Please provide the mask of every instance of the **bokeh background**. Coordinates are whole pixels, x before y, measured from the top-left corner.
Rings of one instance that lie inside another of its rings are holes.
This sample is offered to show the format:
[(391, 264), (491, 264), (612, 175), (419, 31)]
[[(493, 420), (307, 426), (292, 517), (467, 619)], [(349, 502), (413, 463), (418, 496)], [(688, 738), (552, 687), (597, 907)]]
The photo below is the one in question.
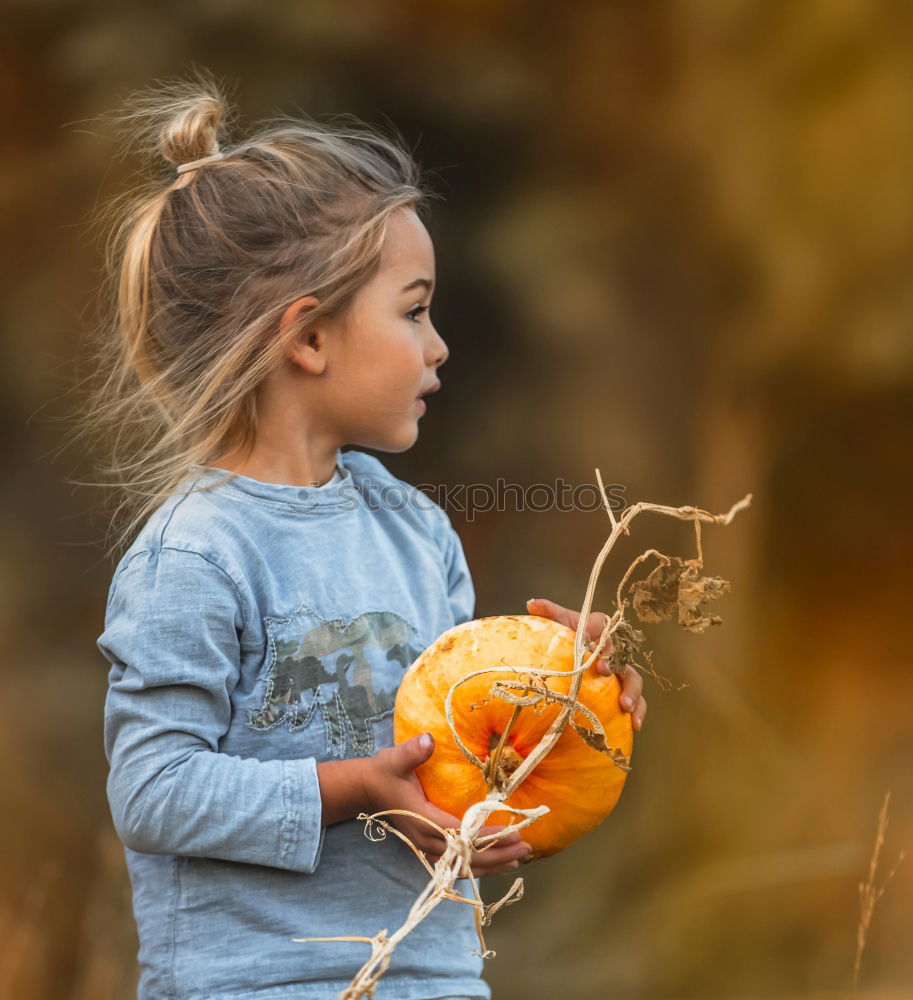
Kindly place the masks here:
[[(83, 362), (96, 310), (103, 249), (89, 226), (94, 206), (130, 185), (140, 164), (117, 157), (117, 138), (95, 119), (137, 88), (200, 65), (233, 84), (244, 125), (276, 113), (347, 114), (399, 128), (443, 195), (428, 220), (438, 259), (434, 320), (452, 351), (414, 449), (382, 458), (396, 474), (418, 484), (594, 482), (596, 467), (626, 498), (723, 511), (750, 490), (754, 503), (729, 526), (704, 529), (706, 569), (732, 580), (732, 593), (715, 606), (725, 624), (700, 637), (663, 624), (648, 631), (657, 670), (684, 688), (667, 694), (647, 680), (649, 712), (623, 798), (605, 825), (561, 855), (526, 869), (527, 897), (495, 918), (486, 973), (496, 998), (849, 998), (859, 906), (884, 794), (893, 791), (877, 883), (913, 843), (910, 456), (913, 366), (913, 7), (890, 0), (564, 2), (364, 0), (203, 0), (190, 4), (95, 0), (6, 0), (0, 47), (2, 254), (0, 282), (3, 477), (0, 534), (3, 651), (0, 696), (0, 996), (32, 999), (123, 1000), (135, 994), (135, 942), (123, 856), (107, 811), (101, 727), (107, 665), (96, 649), (111, 572), (102, 492), (73, 482), (92, 477), (92, 449), (61, 447), (79, 412)], [(533, 595), (580, 607), (590, 567), (609, 529), (604, 512), (483, 511), (470, 519), (450, 508), (475, 577), (478, 615), (521, 611)], [(913, 858), (888, 882), (870, 927), (858, 989), (868, 999), (913, 996)], [(646, 514), (606, 566), (595, 606), (607, 607), (620, 570), (645, 547), (690, 556), (693, 535), (685, 524)], [(484, 887), (490, 900), (507, 888), (505, 876)]]

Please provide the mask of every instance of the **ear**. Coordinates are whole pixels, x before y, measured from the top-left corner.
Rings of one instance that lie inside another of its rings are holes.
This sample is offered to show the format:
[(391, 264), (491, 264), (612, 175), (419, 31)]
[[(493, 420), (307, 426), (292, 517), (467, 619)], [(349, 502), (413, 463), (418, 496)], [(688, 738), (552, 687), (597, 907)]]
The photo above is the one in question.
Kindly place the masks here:
[(306, 313), (320, 302), (313, 296), (307, 296), (296, 300), (287, 307), (280, 320), (279, 327), (280, 338), (288, 343), (287, 355), (290, 362), (309, 374), (322, 374), (327, 364), (326, 350), (327, 338), (322, 326), (308, 326)]

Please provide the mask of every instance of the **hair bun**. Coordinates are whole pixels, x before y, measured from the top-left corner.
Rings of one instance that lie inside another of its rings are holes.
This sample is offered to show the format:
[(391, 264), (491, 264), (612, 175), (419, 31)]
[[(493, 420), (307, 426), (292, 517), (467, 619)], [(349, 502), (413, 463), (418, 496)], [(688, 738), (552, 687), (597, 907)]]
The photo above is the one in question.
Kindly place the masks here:
[(195, 96), (189, 93), (183, 102), (174, 107), (172, 116), (163, 126), (161, 133), (161, 150), (163, 158), (177, 166), (196, 161), (219, 152), (218, 133), (224, 110), (224, 102), (219, 95), (200, 94)]
[(232, 111), (218, 81), (206, 71), (198, 70), (192, 77), (160, 82), (149, 88), (133, 93), (124, 103), (120, 111), (111, 116), (126, 136), (125, 149), (139, 147), (142, 153), (149, 157), (159, 156), (177, 168), (220, 152), (219, 137)]

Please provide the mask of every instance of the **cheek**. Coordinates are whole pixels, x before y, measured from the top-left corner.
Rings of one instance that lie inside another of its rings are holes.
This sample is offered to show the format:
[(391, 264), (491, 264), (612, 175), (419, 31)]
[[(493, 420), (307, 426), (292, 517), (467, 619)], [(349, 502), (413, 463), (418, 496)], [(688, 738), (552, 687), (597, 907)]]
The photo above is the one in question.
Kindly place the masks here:
[(386, 367), (400, 384), (408, 384), (421, 379), (424, 368), (424, 359), (421, 345), (418, 339), (414, 338), (405, 341), (401, 340), (396, 344), (391, 346), (386, 355)]
[(423, 386), (425, 365), (422, 341), (418, 331), (395, 324), (391, 327), (375, 328), (362, 342), (363, 349), (353, 358), (350, 373), (350, 383), (357, 383), (368, 393), (386, 395), (392, 391), (398, 395), (412, 391), (417, 394)]

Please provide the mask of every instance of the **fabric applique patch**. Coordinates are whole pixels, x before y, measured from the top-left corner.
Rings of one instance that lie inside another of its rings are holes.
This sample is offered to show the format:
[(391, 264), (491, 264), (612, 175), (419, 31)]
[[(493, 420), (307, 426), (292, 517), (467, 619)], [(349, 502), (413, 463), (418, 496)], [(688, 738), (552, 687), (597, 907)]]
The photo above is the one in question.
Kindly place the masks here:
[[(348, 739), (356, 756), (369, 756), (375, 751), (371, 723), (392, 715), (396, 691), (403, 672), (420, 653), (416, 630), (405, 619), (393, 612), (365, 612), (345, 624), (340, 620), (322, 621), (299, 638), (288, 639), (273, 635), (274, 622), (267, 622), (274, 654), (267, 675), (267, 689), (260, 710), (248, 710), (247, 727), (262, 732), (287, 723), (290, 732), (296, 732), (308, 725), (318, 710), (322, 712), (325, 724), (327, 751), (334, 756), (343, 757)], [(389, 669), (394, 663), (399, 665), (396, 671)]]

